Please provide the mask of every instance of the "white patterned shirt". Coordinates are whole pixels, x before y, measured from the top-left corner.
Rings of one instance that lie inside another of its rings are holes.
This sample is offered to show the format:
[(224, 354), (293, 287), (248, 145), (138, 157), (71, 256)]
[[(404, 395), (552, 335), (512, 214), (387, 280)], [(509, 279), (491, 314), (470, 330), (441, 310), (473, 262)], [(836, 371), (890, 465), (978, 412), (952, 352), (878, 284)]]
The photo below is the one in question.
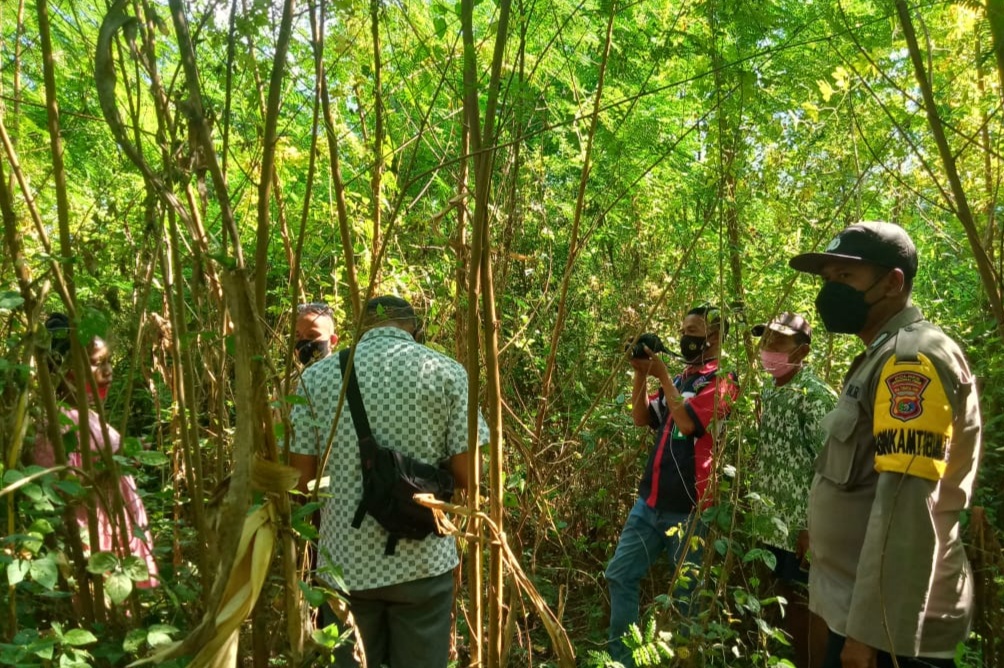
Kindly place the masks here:
[[(467, 433), (468, 387), (467, 371), (458, 362), (414, 341), (409, 333), (397, 327), (379, 327), (366, 332), (357, 343), (354, 363), (362, 397), (373, 436), (379, 444), (433, 465), (468, 450)], [(346, 398), (339, 421), (325, 473), (330, 478), (330, 486), (322, 507), (319, 541), (320, 568), (340, 568), (345, 585), (351, 591), (371, 589), (439, 575), (453, 569), (458, 562), (454, 538), (431, 535), (422, 540), (400, 539), (393, 555), (384, 555), (388, 533), (367, 513), (359, 530), (350, 526), (362, 496), (362, 476), (357, 437)], [(297, 454), (322, 457), (336, 413), (342, 380), (338, 354), (315, 362), (304, 371), (296, 393), (308, 401), (295, 406), (290, 417), (294, 431), (291, 451)], [(479, 441), (488, 442), (488, 428), (479, 412)], [(330, 585), (335, 585), (322, 571), (321, 577)]]

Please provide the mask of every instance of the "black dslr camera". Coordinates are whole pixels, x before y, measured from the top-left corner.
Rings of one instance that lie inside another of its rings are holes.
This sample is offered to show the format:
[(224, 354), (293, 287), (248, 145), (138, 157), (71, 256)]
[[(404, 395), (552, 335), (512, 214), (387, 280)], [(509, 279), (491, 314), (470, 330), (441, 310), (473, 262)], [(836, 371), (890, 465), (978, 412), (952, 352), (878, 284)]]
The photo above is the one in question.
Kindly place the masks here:
[(636, 359), (646, 359), (648, 356), (644, 349), (646, 345), (652, 353), (658, 353), (668, 352), (659, 336), (653, 333), (643, 333), (632, 348), (630, 343), (624, 346), (626, 351), (630, 348), (632, 357)]

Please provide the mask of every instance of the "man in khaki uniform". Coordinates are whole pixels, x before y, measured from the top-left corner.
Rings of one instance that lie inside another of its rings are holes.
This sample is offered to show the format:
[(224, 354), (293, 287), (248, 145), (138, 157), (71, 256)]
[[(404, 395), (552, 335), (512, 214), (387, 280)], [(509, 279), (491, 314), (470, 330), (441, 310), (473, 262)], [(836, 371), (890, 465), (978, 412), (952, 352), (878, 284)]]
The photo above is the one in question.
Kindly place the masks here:
[(970, 503), (980, 453), (980, 418), (974, 378), (958, 345), (925, 319), (909, 299), (918, 264), (916, 250), (906, 231), (889, 223), (860, 223), (844, 229), (821, 253), (800, 254), (789, 261), (792, 268), (821, 276), (824, 282), (815, 302), (819, 316), (829, 332), (855, 334), (867, 348), (851, 364), (836, 408), (823, 419), (826, 442), (818, 460), (809, 499), (810, 571), (810, 608), (825, 620), (830, 629), (825, 668), (865, 668), (892, 666), (892, 655), (900, 667), (953, 667), (956, 646), (967, 638), (972, 615), (972, 574), (961, 542), (959, 516)]

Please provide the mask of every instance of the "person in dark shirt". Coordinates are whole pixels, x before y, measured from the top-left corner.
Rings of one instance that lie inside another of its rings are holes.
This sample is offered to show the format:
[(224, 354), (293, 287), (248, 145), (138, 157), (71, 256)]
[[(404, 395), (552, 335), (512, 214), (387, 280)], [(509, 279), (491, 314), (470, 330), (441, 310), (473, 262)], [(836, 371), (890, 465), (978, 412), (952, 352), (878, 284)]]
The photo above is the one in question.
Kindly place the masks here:
[[(671, 377), (665, 363), (645, 345), (646, 357), (630, 359), (634, 371), (632, 417), (636, 426), (649, 426), (657, 434), (638, 491), (638, 498), (625, 523), (613, 558), (606, 571), (611, 601), (609, 648), (611, 657), (628, 668), (633, 668), (634, 661), (622, 638), (639, 617), (640, 582), (657, 558), (667, 552), (676, 562), (684, 555), (684, 538), (695, 513), (712, 504), (715, 440), (738, 392), (735, 374), (718, 372), (721, 339), (727, 328), (718, 308), (705, 305), (691, 309), (684, 317), (680, 332), (681, 351), (684, 367), (681, 374)], [(659, 382), (658, 393), (649, 396), (648, 382), (650, 376)]]

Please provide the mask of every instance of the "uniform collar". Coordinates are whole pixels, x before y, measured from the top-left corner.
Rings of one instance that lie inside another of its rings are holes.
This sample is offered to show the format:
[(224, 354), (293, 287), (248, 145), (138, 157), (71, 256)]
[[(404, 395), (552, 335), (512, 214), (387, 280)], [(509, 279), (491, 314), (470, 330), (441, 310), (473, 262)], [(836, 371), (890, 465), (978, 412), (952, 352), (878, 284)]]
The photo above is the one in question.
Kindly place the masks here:
[(911, 324), (923, 320), (923, 316), (919, 309), (913, 305), (909, 305), (889, 319), (870, 344), (865, 352), (870, 355), (877, 350), (897, 332), (901, 329)]
[(411, 334), (400, 328), (393, 326), (384, 326), (374, 328), (364, 333), (360, 339), (360, 343), (364, 341), (379, 339), (399, 339), (409, 341), (414, 340)]

